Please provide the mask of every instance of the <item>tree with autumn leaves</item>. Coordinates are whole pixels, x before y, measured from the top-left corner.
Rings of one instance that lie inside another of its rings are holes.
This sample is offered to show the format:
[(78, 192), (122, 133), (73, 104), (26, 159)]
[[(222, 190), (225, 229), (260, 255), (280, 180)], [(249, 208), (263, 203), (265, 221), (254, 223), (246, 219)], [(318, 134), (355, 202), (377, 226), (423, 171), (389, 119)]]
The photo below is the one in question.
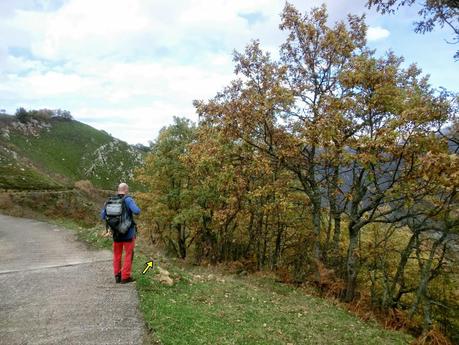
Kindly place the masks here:
[(158, 138), (152, 147), (142, 169), (137, 178), (142, 183), (152, 192), (141, 195), (143, 203), (147, 205), (145, 211), (155, 234), (150, 234), (152, 240), (158, 234), (168, 248), (174, 252), (178, 257), (185, 258), (190, 239), (190, 235), (185, 220), (189, 206), (192, 202), (190, 192), (190, 172), (179, 158), (186, 153), (187, 145), (193, 141), (195, 129), (189, 120), (174, 118), (175, 125), (164, 129), (160, 132)]
[[(290, 4), (285, 4), (280, 27), (288, 36), (280, 48), (279, 60), (275, 60), (254, 40), (243, 52), (234, 54), (236, 79), (211, 100), (194, 102), (200, 120), (197, 127), (180, 118), (161, 132), (139, 174), (139, 179), (151, 189), (142, 195), (152, 227), (167, 247), (183, 258), (191, 255), (195, 261), (223, 262), (236, 261), (255, 270), (289, 271), (296, 282), (308, 280), (323, 283), (325, 272), (332, 272), (336, 280), (343, 282), (338, 295), (348, 303), (368, 291), (375, 308), (406, 310), (411, 318), (421, 318), (424, 330), (432, 327), (432, 311), (441, 303), (454, 304), (450, 296), (440, 302), (437, 291), (429, 290), (439, 276), (455, 277), (450, 264), (457, 259), (449, 242), (458, 231), (457, 188), (459, 184), (459, 160), (450, 147), (457, 135), (455, 97), (444, 90), (434, 90), (415, 64), (402, 68), (403, 59), (390, 52), (379, 58), (366, 45), (366, 26), (363, 17), (351, 16), (330, 26), (324, 5), (303, 15)], [(449, 134), (444, 136), (444, 129), (449, 126)]]

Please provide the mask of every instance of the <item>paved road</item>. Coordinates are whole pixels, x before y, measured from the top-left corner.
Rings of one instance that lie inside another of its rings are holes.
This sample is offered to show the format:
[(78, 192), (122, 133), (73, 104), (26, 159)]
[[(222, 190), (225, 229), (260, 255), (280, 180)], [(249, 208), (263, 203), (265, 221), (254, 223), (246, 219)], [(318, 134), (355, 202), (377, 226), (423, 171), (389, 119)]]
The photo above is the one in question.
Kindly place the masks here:
[(115, 284), (111, 267), (111, 252), (88, 250), (84, 244), (77, 241), (71, 232), (60, 227), (37, 221), (0, 215), (0, 345), (65, 344), (89, 344), (93, 345), (112, 344), (142, 344), (144, 335), (143, 322), (138, 309), (138, 299), (134, 284)]

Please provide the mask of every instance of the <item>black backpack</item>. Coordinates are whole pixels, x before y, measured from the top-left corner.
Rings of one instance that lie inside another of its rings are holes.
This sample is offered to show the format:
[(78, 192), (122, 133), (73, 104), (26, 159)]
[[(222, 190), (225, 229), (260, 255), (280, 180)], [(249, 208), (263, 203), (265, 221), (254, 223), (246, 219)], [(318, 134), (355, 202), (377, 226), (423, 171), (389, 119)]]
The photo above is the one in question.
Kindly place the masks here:
[(108, 199), (105, 204), (106, 222), (107, 226), (116, 234), (124, 235), (129, 230), (133, 223), (132, 218), (129, 213), (126, 206), (125, 201), (126, 196), (122, 196), (116, 195)]

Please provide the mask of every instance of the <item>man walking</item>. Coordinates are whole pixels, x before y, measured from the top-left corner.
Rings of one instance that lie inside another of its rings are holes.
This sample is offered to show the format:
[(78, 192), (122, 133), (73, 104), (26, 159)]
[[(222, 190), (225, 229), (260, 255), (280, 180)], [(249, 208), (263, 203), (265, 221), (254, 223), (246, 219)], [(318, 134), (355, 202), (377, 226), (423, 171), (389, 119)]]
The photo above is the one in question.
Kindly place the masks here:
[[(128, 185), (125, 183), (120, 183), (118, 187), (117, 196), (109, 200), (111, 201), (115, 200), (113, 204), (117, 202), (121, 205), (120, 209), (122, 210), (118, 216), (120, 218), (111, 217), (110, 212), (107, 215), (107, 209), (108, 201), (105, 205), (101, 213), (102, 220), (107, 220), (107, 224), (112, 231), (113, 237), (113, 266), (116, 283), (126, 284), (135, 280), (131, 276), (132, 264), (136, 233), (137, 229), (132, 215), (140, 215), (140, 209), (136, 204), (132, 197), (128, 195), (129, 189)], [(121, 223), (126, 224), (126, 230), (121, 232), (120, 228), (122, 228)], [(121, 269), (121, 265), (123, 249), (124, 249), (124, 262)]]

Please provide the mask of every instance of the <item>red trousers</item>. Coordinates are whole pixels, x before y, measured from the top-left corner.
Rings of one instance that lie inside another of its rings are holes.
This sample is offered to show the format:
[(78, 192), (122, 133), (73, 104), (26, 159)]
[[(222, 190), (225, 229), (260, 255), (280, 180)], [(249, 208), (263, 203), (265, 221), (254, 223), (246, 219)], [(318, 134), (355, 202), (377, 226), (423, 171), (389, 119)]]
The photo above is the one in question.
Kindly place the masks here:
[[(114, 275), (118, 275), (121, 271), (121, 280), (128, 279), (131, 275), (133, 255), (133, 252), (135, 244), (135, 237), (131, 241), (121, 242), (113, 242), (113, 261)], [(123, 247), (125, 253), (124, 258), (124, 262), (121, 270), (122, 257)]]

